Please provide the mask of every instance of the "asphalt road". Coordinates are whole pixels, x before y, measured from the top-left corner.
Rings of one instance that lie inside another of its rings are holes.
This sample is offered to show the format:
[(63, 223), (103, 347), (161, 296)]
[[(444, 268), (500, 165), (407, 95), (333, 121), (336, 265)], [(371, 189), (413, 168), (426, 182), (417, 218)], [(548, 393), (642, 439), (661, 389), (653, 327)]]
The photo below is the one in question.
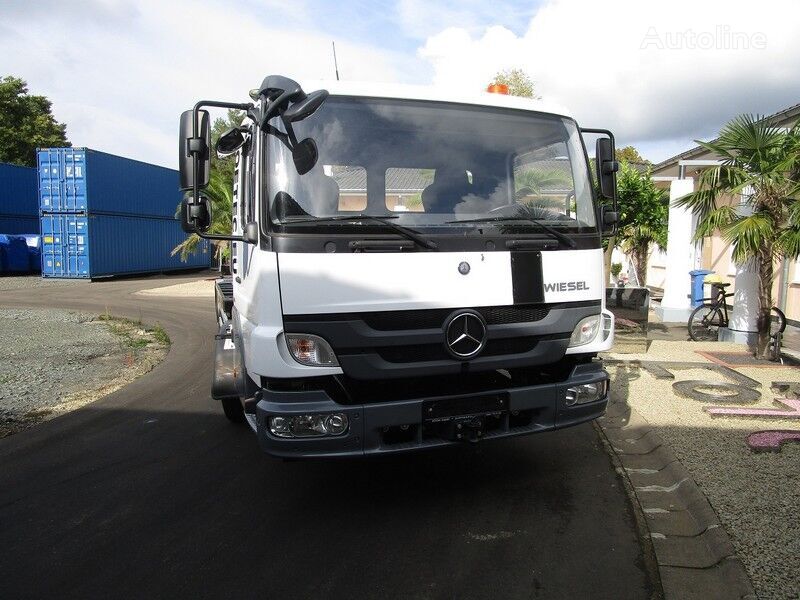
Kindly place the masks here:
[(94, 404), (0, 441), (0, 598), (223, 598), (649, 598), (654, 593), (624, 490), (590, 424), (565, 431), (410, 456), (348, 461), (284, 462), (263, 455), (248, 427), (231, 425), (208, 394), (214, 326), (212, 300), (131, 296), (131, 291), (174, 283), (176, 278), (149, 278), (0, 292), (0, 305), (59, 306), (161, 322), (174, 342), (169, 355), (153, 372)]

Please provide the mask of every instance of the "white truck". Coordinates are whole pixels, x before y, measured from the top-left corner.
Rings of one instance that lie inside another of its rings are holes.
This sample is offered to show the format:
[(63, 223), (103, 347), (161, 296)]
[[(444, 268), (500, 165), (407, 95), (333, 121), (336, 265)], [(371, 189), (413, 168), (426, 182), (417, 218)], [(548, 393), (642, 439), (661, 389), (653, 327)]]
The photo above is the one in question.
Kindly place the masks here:
[[(614, 318), (606, 308), (602, 239), (616, 224), (614, 139), (609, 131), (581, 129), (566, 111), (536, 101), (494, 93), (459, 95), (434, 88), (333, 82), (309, 94), (287, 77), (269, 75), (246, 103), (201, 101), (180, 117), (180, 186), (187, 192), (180, 214), (185, 231), (232, 242), (231, 277), (216, 284), (218, 325), (212, 393), (232, 421), (248, 421), (265, 452), (282, 458), (352, 456), (411, 451), (485, 439), (524, 435), (572, 426), (602, 416), (608, 400), (609, 378), (597, 354), (613, 345)], [(245, 110), (244, 124), (221, 135), (215, 151), (236, 161), (231, 236), (208, 235), (212, 204), (201, 194), (210, 178), (209, 106)], [(593, 176), (583, 139), (586, 132), (598, 135)]]

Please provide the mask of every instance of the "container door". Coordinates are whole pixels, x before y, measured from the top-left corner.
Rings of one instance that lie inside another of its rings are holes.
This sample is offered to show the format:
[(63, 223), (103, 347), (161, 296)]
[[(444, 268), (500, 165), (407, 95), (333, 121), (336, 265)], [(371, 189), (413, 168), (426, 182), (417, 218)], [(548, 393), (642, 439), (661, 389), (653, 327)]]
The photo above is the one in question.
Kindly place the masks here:
[(81, 149), (76, 150), (70, 149), (65, 149), (62, 166), (63, 170), (62, 178), (64, 193), (64, 211), (81, 212), (86, 211), (87, 207), (86, 182), (86, 155), (85, 150)]
[(65, 250), (65, 258), (67, 265), (68, 276), (73, 277), (88, 277), (89, 273), (87, 219), (85, 216), (75, 216), (69, 215), (65, 217), (67, 224), (67, 228)]
[(58, 149), (44, 149), (37, 152), (39, 179), (40, 209), (44, 212), (50, 212), (57, 211), (61, 205), (61, 187), (59, 162), (59, 153)]
[(61, 276), (63, 264), (60, 255), (61, 240), (60, 225), (60, 215), (43, 214), (41, 218), (42, 246), (42, 275), (45, 277), (56, 277)]

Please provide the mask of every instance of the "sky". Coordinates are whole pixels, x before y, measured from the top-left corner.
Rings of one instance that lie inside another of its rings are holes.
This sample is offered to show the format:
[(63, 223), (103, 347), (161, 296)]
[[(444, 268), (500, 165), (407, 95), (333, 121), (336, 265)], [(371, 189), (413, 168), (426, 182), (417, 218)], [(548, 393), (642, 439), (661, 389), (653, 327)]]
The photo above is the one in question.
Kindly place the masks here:
[(463, 91), (482, 91), (500, 69), (520, 68), (529, 73), (542, 99), (567, 107), (582, 126), (613, 129), (619, 146), (635, 145), (644, 157), (657, 162), (693, 146), (695, 139), (711, 139), (726, 121), (740, 113), (768, 114), (800, 102), (800, 4), (793, 0), (660, 1), (626, 0), (439, 0), (226, 0), (73, 0), (3, 0), (0, 4), (0, 74), (25, 78), (32, 92), (50, 97), (57, 120), (65, 122), (71, 143), (176, 168), (178, 115), (201, 98), (248, 102), (247, 92), (270, 73), (301, 79), (334, 78), (331, 43), (335, 39), (341, 79), (436, 85)]

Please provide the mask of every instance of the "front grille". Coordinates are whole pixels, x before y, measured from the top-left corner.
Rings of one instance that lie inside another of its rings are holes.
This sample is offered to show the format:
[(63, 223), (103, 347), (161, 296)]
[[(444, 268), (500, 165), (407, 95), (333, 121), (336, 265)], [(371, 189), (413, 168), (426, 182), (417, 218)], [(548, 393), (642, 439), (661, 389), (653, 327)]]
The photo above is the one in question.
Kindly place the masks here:
[[(388, 362), (395, 363), (403, 363), (422, 362), (442, 360), (452, 360), (452, 356), (448, 353), (443, 344), (427, 344), (425, 345), (383, 347), (375, 349), (379, 356)], [(493, 356), (511, 354), (519, 354), (531, 351), (537, 343), (537, 338), (529, 337), (520, 337), (489, 340), (479, 356)]]
[[(363, 313), (354, 316), (363, 320), (369, 326), (374, 329), (384, 331), (439, 328), (443, 326), (446, 318), (458, 309), (449, 308), (445, 309), (436, 309)], [(549, 314), (550, 307), (541, 305), (513, 305), (509, 306), (481, 307), (472, 309), (480, 313), (488, 325), (531, 322), (542, 320)]]
[(285, 332), (313, 334), (327, 340), (339, 358), (344, 373), (356, 380), (393, 379), (406, 378), (404, 385), (415, 377), (451, 375), (456, 372), (525, 367), (552, 363), (562, 357), (575, 324), (583, 317), (599, 312), (600, 300), (570, 303), (533, 304), (481, 307), (473, 308), (484, 317), (488, 328), (488, 340), (485, 348), (465, 365), (450, 354), (445, 346), (444, 323), (449, 316), (464, 309), (450, 308), (377, 312), (364, 312), (299, 315), (284, 315)]

